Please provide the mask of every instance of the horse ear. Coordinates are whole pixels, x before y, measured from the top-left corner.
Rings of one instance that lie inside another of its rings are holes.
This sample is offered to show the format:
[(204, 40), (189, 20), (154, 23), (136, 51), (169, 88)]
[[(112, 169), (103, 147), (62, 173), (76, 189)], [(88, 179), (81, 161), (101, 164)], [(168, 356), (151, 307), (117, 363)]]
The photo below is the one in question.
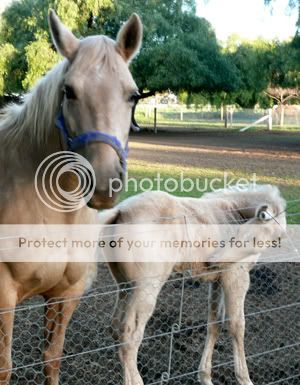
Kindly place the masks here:
[(72, 60), (77, 52), (79, 45), (79, 39), (76, 38), (70, 30), (65, 27), (56, 14), (54, 10), (51, 9), (49, 13), (48, 20), (50, 30), (53, 42), (58, 52), (67, 59)]
[(136, 13), (133, 13), (127, 22), (123, 25), (118, 34), (117, 39), (117, 43), (116, 47), (118, 51), (126, 61), (132, 60), (137, 53), (140, 47), (142, 39), (143, 28), (142, 23), (139, 17)]

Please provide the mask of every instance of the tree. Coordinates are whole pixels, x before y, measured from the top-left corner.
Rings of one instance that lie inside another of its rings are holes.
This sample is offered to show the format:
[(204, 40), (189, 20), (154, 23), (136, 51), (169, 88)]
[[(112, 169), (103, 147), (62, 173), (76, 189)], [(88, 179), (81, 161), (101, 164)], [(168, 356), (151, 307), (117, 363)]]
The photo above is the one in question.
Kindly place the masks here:
[(152, 0), (142, 0), (138, 2), (120, 1), (110, 13), (106, 15), (106, 21), (102, 27), (104, 33), (115, 37), (120, 24), (133, 12), (140, 13), (144, 26), (144, 35), (143, 44), (140, 54), (132, 64), (133, 75), (141, 91), (148, 90), (152, 94), (156, 91), (164, 91), (170, 89), (174, 91), (186, 90), (190, 93), (202, 91), (213, 92), (219, 90), (231, 90), (235, 88), (238, 81), (236, 74), (227, 56), (222, 54), (217, 42), (214, 31), (208, 21), (195, 15), (195, 1), (173, 0), (164, 0), (159, 2)]
[(238, 89), (231, 93), (231, 100), (243, 107), (248, 108), (253, 108), (258, 101), (262, 92), (268, 87), (269, 79), (269, 63), (270, 59), (269, 55), (272, 45), (272, 43), (262, 39), (258, 39), (254, 41), (241, 40), (236, 36), (228, 40), (229, 47), (226, 49), (239, 74), (240, 82)]
[[(40, 77), (61, 58), (55, 52), (51, 42), (48, 26), (47, 17), (50, 8), (55, 8), (64, 23), (78, 36), (91, 34), (94, 32), (92, 22), (93, 18), (101, 12), (101, 9), (111, 8), (114, 0), (20, 0), (12, 2), (10, 6), (5, 10), (1, 17), (0, 32), (0, 51), (8, 54), (7, 58), (2, 60), (0, 64), (0, 82), (3, 86), (0, 89), (0, 96), (6, 93), (22, 92), (32, 86), (36, 80)], [(13, 48), (13, 54), (7, 51), (7, 43)], [(9, 70), (3, 69), (8, 67), (9, 65)]]
[(39, 34), (36, 38), (36, 40), (29, 44), (25, 48), (25, 53), (27, 65), (27, 70), (24, 78), (22, 82), (22, 85), (24, 89), (30, 88), (36, 83), (38, 79), (50, 69), (61, 59), (59, 55), (54, 51), (45, 34)]
[(5, 90), (6, 85), (5, 84), (5, 79), (7, 79), (10, 73), (10, 61), (12, 60), (14, 56), (16, 51), (13, 45), (8, 43), (7, 43), (0, 45), (0, 95), (3, 95)]
[(298, 49), (293, 46), (293, 44), (285, 43), (277, 43), (272, 51), (272, 58), (269, 67), (269, 82), (267, 90), (265, 92), (268, 97), (275, 101), (279, 108), (280, 116), (280, 125), (283, 126), (284, 122), (284, 113), (286, 105), (300, 99), (300, 77), (298, 55), (299, 54)]
[(300, 92), (299, 88), (284, 88), (280, 87), (272, 88), (271, 87), (267, 89), (266, 93), (270, 98), (274, 99), (279, 107), (280, 115), (280, 126), (282, 127), (284, 124), (284, 113), (285, 107), (288, 103), (290, 101), (293, 99), (300, 99)]

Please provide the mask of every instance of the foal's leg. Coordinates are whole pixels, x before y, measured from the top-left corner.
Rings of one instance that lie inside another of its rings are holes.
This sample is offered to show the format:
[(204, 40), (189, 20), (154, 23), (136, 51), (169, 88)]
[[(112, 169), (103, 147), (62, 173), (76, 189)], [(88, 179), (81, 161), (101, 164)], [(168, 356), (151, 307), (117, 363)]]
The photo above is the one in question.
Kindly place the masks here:
[(12, 364), (11, 353), (12, 339), (14, 319), (14, 311), (16, 304), (16, 295), (9, 293), (10, 298), (5, 298), (5, 294), (1, 299), (0, 306), (0, 385), (8, 385), (10, 380), (11, 374)]
[(111, 328), (112, 330), (112, 335), (115, 340), (118, 340), (120, 337), (120, 332), (123, 321), (125, 314), (125, 310), (126, 304), (130, 295), (130, 291), (129, 286), (123, 284), (121, 288), (118, 284), (118, 289), (117, 298), (112, 318)]
[(235, 374), (240, 385), (253, 385), (250, 379), (245, 355), (244, 343), (245, 325), (244, 306), (246, 294), (248, 290), (250, 281), (249, 274), (249, 270), (247, 264), (238, 264), (233, 270), (222, 273), (222, 281), (225, 297), (225, 303), (226, 313), (229, 319), (229, 330), (232, 337), (233, 343)]
[(199, 368), (199, 380), (202, 385), (213, 385), (211, 378), (212, 358), (214, 347), (222, 326), (221, 323), (223, 317), (223, 313), (222, 315), (224, 305), (223, 300), (222, 290), (220, 282), (216, 281), (211, 283), (209, 288), (208, 311), (208, 321), (206, 341)]
[(73, 287), (59, 294), (63, 298), (46, 304), (45, 315), (45, 346), (44, 357), (45, 365), (44, 369), (46, 380), (46, 385), (59, 385), (59, 371), (61, 363), (60, 357), (62, 356), (66, 329), (74, 311), (80, 300), (79, 298), (83, 292), (82, 282), (78, 287)]
[(121, 332), (121, 336), (120, 340), (121, 344), (119, 351), (120, 359), (123, 365), (124, 375), (124, 385), (144, 385), (143, 381), (138, 371), (137, 362), (138, 351), (144, 334), (145, 327), (154, 310), (159, 292), (160, 292), (163, 283), (152, 279), (135, 288), (125, 307), (125, 314)]

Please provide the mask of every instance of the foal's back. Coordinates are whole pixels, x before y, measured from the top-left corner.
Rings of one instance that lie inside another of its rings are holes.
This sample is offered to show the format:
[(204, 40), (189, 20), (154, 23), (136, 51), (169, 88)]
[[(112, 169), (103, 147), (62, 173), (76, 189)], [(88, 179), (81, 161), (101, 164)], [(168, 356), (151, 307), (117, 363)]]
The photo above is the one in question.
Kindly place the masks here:
[(230, 211), (230, 208), (235, 209), (230, 201), (220, 197), (214, 200), (202, 198), (182, 197), (177, 197), (162, 191), (150, 191), (129, 198), (121, 203), (111, 210), (107, 210), (99, 214), (100, 223), (113, 224), (123, 224), (128, 223), (132, 224), (145, 223), (159, 223), (163, 224), (190, 223), (221, 223), (225, 220), (224, 213)]

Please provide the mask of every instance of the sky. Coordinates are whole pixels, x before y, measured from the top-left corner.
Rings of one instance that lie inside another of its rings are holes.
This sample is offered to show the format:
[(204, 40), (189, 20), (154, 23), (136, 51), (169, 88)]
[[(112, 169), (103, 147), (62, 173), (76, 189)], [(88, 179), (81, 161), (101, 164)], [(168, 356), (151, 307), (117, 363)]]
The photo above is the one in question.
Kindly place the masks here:
[(258, 37), (263, 37), (267, 39), (274, 39), (285, 40), (295, 35), (295, 26), (297, 19), (297, 10), (289, 11), (287, 6), (289, 0), (275, 0), (272, 7), (266, 7), (263, 0), (197, 0), (197, 15), (206, 18), (212, 25), (216, 33), (218, 40), (225, 41), (227, 37), (234, 33), (239, 34), (242, 38), (251, 39)]
[(0, 0), (0, 12), (2, 12), (5, 8), (12, 0)]

